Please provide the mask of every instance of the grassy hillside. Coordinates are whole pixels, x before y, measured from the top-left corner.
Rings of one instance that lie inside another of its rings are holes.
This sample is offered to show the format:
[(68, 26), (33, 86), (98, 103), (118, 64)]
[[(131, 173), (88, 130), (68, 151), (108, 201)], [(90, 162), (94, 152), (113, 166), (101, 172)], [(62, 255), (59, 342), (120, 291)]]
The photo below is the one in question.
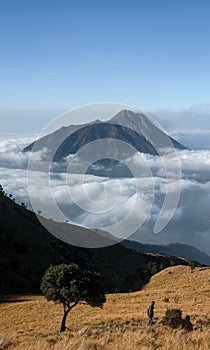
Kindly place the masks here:
[[(58, 333), (62, 314), (62, 306), (51, 302), (47, 302), (43, 296), (27, 296), (9, 298), (0, 304), (1, 317), (0, 322), (0, 333), (2, 337), (0, 344), (12, 343), (14, 350), (36, 350), (40, 349), (49, 350), (65, 350), (69, 349), (80, 350), (135, 350), (139, 349), (186, 350), (207, 350), (210, 346), (210, 307), (209, 303), (210, 293), (210, 268), (196, 268), (193, 273), (188, 266), (177, 266), (168, 268), (153, 276), (148, 284), (140, 292), (107, 295), (107, 301), (103, 310), (93, 309), (87, 306), (79, 306), (70, 313), (67, 322), (68, 330), (63, 334)], [(194, 329), (190, 334), (181, 329), (173, 330), (163, 326), (160, 322), (167, 308), (180, 308), (183, 312), (183, 317), (190, 314)], [(152, 299), (156, 301), (154, 319), (156, 323), (152, 326), (147, 326), (146, 310)]]

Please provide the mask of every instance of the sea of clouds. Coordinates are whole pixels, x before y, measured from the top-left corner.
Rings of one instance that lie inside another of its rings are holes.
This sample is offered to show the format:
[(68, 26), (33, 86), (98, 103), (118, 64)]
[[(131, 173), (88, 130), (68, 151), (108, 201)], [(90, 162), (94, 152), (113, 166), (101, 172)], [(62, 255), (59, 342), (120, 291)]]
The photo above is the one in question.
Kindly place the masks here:
[[(129, 227), (132, 227), (132, 218), (139, 217), (140, 226), (131, 238), (143, 242), (159, 244), (166, 244), (172, 242), (179, 242), (194, 245), (210, 255), (210, 150), (184, 150), (177, 153), (181, 171), (181, 180), (177, 174), (176, 155), (166, 152), (163, 156), (162, 160), (156, 156), (136, 154), (124, 163), (129, 167), (135, 168), (139, 176), (132, 178), (126, 178), (110, 179), (106, 177), (98, 177), (89, 174), (85, 176), (78, 174), (79, 162), (74, 158), (75, 173), (67, 174), (58, 164), (54, 164), (50, 179), (50, 188), (57, 206), (63, 214), (58, 217), (51, 204), (51, 195), (47, 189), (45, 171), (32, 170), (32, 180), (30, 190), (36, 198), (36, 210), (40, 210), (43, 216), (63, 221), (67, 218), (72, 222), (79, 225), (105, 230), (124, 219), (132, 207), (132, 215), (126, 223), (127, 237), (129, 237)], [(16, 138), (5, 138), (0, 140), (0, 163), (1, 183), (7, 193), (12, 194), (18, 204), (24, 202), (31, 209), (31, 205), (28, 190), (28, 159), (30, 155), (22, 152), (23, 147), (29, 144), (35, 138), (33, 136), (20, 139)], [(166, 227), (158, 234), (154, 234), (154, 227), (161, 209), (167, 189), (177, 192), (181, 185), (181, 192), (179, 201), (173, 217)], [(44, 155), (40, 153), (36, 157), (39, 163), (43, 161)], [(163, 158), (168, 170), (167, 179), (163, 165)], [(144, 166), (150, 169), (151, 175), (144, 171)], [(116, 235), (120, 237), (125, 236), (119, 231)], [(137, 204), (136, 203), (138, 193), (140, 194)]]

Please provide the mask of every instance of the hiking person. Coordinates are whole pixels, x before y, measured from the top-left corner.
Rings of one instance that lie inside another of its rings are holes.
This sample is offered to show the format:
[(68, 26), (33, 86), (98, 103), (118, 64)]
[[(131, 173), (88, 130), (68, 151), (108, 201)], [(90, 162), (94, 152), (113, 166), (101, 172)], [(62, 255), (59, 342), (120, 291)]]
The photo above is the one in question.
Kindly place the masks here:
[(148, 324), (151, 325), (153, 324), (154, 308), (155, 301), (152, 301), (148, 309), (147, 310), (148, 320)]
[(192, 324), (190, 320), (190, 316), (188, 314), (185, 318), (185, 319), (182, 320), (182, 328), (183, 328), (187, 331), (189, 332), (193, 330), (193, 328)]

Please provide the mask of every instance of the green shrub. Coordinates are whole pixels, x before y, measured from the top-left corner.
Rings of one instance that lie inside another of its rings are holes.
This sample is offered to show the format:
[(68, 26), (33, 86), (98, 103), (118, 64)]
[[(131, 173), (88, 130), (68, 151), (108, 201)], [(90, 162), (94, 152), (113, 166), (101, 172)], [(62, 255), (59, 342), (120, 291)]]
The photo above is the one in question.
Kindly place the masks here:
[(162, 324), (166, 326), (168, 326), (172, 328), (177, 328), (182, 325), (182, 311), (179, 309), (167, 309), (165, 313), (165, 315), (162, 320)]

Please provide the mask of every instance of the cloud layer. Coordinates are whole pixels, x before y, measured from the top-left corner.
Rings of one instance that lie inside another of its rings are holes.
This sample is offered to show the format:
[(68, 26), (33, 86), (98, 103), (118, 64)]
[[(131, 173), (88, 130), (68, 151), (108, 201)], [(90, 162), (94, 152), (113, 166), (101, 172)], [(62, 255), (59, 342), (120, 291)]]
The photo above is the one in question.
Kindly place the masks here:
[[(77, 224), (93, 228), (98, 228), (109, 231), (109, 227), (116, 227), (115, 235), (119, 237), (130, 236), (130, 231), (137, 224), (136, 231), (132, 238), (145, 242), (161, 244), (176, 242), (191, 244), (210, 254), (210, 151), (206, 150), (189, 151), (185, 150), (178, 152), (181, 174), (181, 181), (178, 177), (177, 169), (174, 165), (176, 161), (175, 156), (166, 152), (162, 159), (149, 155), (142, 156), (138, 154), (126, 161), (126, 165), (136, 169), (139, 174), (137, 178), (130, 178), (112, 179), (88, 175), (84, 176), (77, 174), (65, 174), (64, 169), (55, 164), (54, 169), (50, 177), (50, 193), (48, 189), (46, 172), (33, 170), (30, 190), (36, 199), (36, 210), (40, 210), (46, 217), (64, 221), (67, 219)], [(21, 152), (22, 148), (31, 142), (31, 138), (2, 140), (0, 144), (0, 165), (1, 177), (0, 181), (7, 193), (12, 193), (18, 203), (24, 202), (30, 207), (30, 201), (28, 196), (27, 177), (28, 154)], [(175, 192), (181, 184), (181, 191), (180, 199), (173, 218), (163, 231), (158, 234), (153, 233), (155, 223), (159, 214), (168, 186), (171, 193)], [(167, 162), (168, 171), (168, 181), (165, 177), (163, 162)], [(74, 162), (75, 172), (79, 172), (78, 161), (75, 157)], [(37, 153), (37, 159), (40, 163), (44, 155)], [(152, 176), (145, 172), (145, 167), (150, 169)], [(58, 210), (54, 211), (55, 203)], [(53, 193), (54, 203), (51, 202)]]

